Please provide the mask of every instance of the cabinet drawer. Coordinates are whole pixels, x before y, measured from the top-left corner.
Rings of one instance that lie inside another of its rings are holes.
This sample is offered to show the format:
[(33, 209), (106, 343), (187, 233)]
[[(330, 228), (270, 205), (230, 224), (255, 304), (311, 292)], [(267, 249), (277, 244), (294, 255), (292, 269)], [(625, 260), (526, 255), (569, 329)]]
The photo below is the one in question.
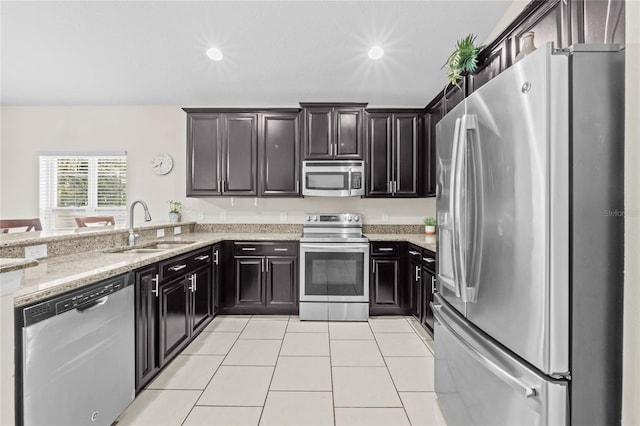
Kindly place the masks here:
[(371, 242), (371, 250), (370, 255), (387, 255), (400, 256), (400, 242)]
[(434, 272), (435, 272), (436, 266), (436, 254), (428, 250), (423, 250), (422, 259), (422, 263), (423, 267), (424, 267)]
[(297, 255), (298, 249), (298, 242), (234, 242), (234, 255)]
[(407, 258), (410, 260), (420, 263), (422, 262), (423, 250), (423, 249), (419, 247), (412, 244), (411, 243), (408, 247), (407, 252)]
[(160, 267), (160, 281), (187, 273), (201, 266), (211, 264), (212, 260), (211, 249), (212, 248), (208, 247), (175, 257), (159, 263)]

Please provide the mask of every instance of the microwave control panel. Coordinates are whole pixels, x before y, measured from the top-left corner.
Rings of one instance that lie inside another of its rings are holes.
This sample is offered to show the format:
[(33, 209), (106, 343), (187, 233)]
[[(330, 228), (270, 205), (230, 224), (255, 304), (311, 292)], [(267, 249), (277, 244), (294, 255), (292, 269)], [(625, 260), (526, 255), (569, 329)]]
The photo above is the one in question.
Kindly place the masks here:
[(352, 173), (351, 178), (351, 183), (350, 187), (353, 189), (361, 189), (362, 187), (362, 174), (358, 172), (354, 173)]

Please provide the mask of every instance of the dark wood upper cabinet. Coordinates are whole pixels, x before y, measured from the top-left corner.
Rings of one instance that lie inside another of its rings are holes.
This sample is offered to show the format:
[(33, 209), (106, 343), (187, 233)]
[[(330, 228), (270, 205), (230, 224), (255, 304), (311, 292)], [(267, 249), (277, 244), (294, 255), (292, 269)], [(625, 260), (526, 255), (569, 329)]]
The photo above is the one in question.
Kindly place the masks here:
[(198, 112), (187, 112), (187, 196), (246, 195), (257, 195), (257, 155), (258, 119), (257, 114), (245, 113)]
[(356, 159), (363, 159), (364, 111), (365, 104), (333, 104), (311, 103), (300, 103), (304, 110), (304, 151), (303, 155), (305, 160)]
[(478, 60), (478, 68), (476, 72), (467, 76), (467, 95), (469, 95), (481, 87), (490, 80), (502, 72), (507, 66), (507, 45), (506, 41), (504, 41), (489, 51), (484, 51)]
[(368, 152), (368, 171), (367, 196), (374, 197), (378, 196), (389, 197), (416, 197), (420, 195), (420, 188), (422, 183), (420, 150), (422, 127), (421, 117), (424, 111), (411, 110), (413, 111), (369, 110), (367, 124)]
[(222, 114), (208, 113), (189, 113), (187, 119), (187, 196), (209, 196), (221, 194), (221, 163), (223, 120)]
[(225, 114), (225, 136), (223, 146), (223, 167), (224, 171), (222, 185), (223, 195), (257, 195), (257, 114)]
[(568, 47), (571, 43), (570, 20), (569, 5), (560, 0), (554, 0), (544, 3), (546, 4), (538, 9), (522, 22), (512, 31), (510, 39), (511, 53), (511, 59), (509, 65), (513, 63), (516, 56), (520, 51), (521, 47), (521, 39), (524, 34), (528, 32), (534, 32), (534, 43), (537, 48), (548, 42), (553, 42), (554, 48), (561, 48)]
[(298, 112), (290, 113), (262, 113), (259, 134), (260, 190), (260, 196), (287, 196), (291, 197), (300, 196), (300, 116)]
[(449, 84), (446, 88), (443, 95), (442, 100), (442, 107), (443, 115), (445, 115), (453, 109), (453, 108), (464, 100), (467, 94), (466, 92), (467, 88), (467, 77), (463, 77), (462, 79), (458, 81), (458, 86)]
[(613, 43), (625, 46), (625, 0), (614, 0), (610, 1), (604, 0), (580, 0), (575, 8), (582, 16), (584, 40), (585, 43)]

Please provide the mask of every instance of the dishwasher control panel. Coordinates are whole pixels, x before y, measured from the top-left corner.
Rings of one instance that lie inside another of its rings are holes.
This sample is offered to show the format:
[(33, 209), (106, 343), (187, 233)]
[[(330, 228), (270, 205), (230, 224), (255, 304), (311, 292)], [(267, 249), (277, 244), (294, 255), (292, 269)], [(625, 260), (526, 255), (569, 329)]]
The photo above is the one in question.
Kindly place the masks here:
[(98, 300), (127, 286), (133, 284), (133, 278), (131, 273), (127, 273), (74, 290), (27, 307), (23, 308), (21, 318), (23, 322), (21, 326), (25, 327), (70, 310), (75, 309), (89, 308)]

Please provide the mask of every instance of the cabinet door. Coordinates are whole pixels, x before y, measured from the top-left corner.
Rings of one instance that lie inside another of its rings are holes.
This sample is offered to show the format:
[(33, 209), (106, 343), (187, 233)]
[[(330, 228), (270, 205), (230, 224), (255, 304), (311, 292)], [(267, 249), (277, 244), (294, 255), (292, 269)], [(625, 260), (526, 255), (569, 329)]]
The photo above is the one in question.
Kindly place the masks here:
[(295, 313), (298, 300), (297, 293), (298, 276), (297, 259), (295, 256), (270, 256), (266, 258), (266, 306), (282, 313)]
[(467, 76), (468, 88), (468, 94), (470, 94), (479, 89), (479, 88), (502, 72), (507, 66), (507, 53), (506, 42), (504, 41), (487, 53), (478, 58), (478, 67), (477, 71)]
[(235, 286), (236, 292), (235, 305), (239, 306), (246, 305), (264, 305), (263, 271), (264, 269), (264, 257), (235, 257)]
[(374, 196), (391, 196), (392, 166), (392, 115), (385, 113), (370, 113), (368, 120), (368, 139), (369, 143), (368, 150), (369, 162), (369, 168), (368, 191), (367, 195)]
[(227, 114), (226, 119), (224, 151), (223, 155), (224, 163), (224, 178), (222, 183), (224, 195), (257, 195), (257, 114)]
[(189, 113), (187, 120), (187, 196), (208, 196), (221, 194), (221, 175), (220, 166), (222, 138), (222, 118), (221, 114), (199, 113)]
[(564, 9), (568, 7), (563, 0), (550, 0), (538, 9), (515, 29), (512, 31), (510, 44), (512, 52), (511, 55), (511, 64), (521, 48), (521, 40), (524, 34), (528, 32), (534, 32), (534, 43), (537, 48), (548, 42), (553, 42), (554, 48), (563, 48), (568, 47), (571, 42), (570, 37), (570, 31), (563, 31), (570, 27), (570, 14)]
[(304, 149), (304, 160), (330, 159), (333, 157), (332, 113), (333, 109), (330, 107), (307, 107), (305, 110), (305, 126)]
[[(425, 177), (426, 186), (425, 191), (425, 195), (428, 197), (436, 195), (436, 124), (443, 118), (441, 102), (437, 102), (434, 107), (431, 108), (427, 111), (428, 115), (428, 128), (425, 129), (425, 133), (428, 137), (427, 149), (423, 158), (425, 166), (424, 168), (426, 176)], [(426, 127), (427, 122), (425, 122)]]
[(188, 343), (190, 334), (189, 308), (190, 302), (190, 293), (187, 292), (187, 281), (185, 276), (160, 285), (159, 344), (160, 368), (172, 358)]
[(371, 303), (374, 305), (380, 305), (392, 307), (400, 307), (399, 298), (400, 262), (400, 258), (379, 258), (371, 257), (371, 272), (372, 284), (371, 289)]
[(419, 122), (418, 117), (414, 114), (394, 114), (394, 194), (396, 196), (414, 197), (418, 196), (418, 187), (419, 183), (418, 178), (419, 142)]
[(571, 4), (574, 9), (580, 9), (580, 5), (584, 14), (584, 43), (613, 43), (625, 46), (625, 0), (581, 0)]
[(420, 314), (422, 310), (420, 305), (421, 299), (421, 292), (422, 278), (421, 280), (422, 273), (421, 266), (419, 262), (415, 262), (411, 261), (409, 264), (409, 273), (408, 280), (410, 288), (409, 287), (410, 301), (410, 313), (420, 321)]
[(433, 300), (433, 292), (435, 280), (435, 275), (429, 269), (422, 267), (422, 296), (423, 308), (421, 318), (421, 323), (433, 332), (434, 322), (433, 312), (431, 308), (431, 303)]
[(357, 108), (334, 108), (335, 126), (335, 130), (333, 154), (336, 159), (363, 159), (363, 109)]
[(299, 157), (300, 142), (299, 113), (266, 113), (262, 116), (259, 136), (260, 178), (260, 196), (300, 196), (300, 164)]
[(191, 334), (197, 334), (201, 329), (205, 327), (212, 315), (212, 302), (211, 271), (209, 266), (206, 266), (190, 274), (190, 288), (192, 300), (191, 319)]
[(466, 85), (467, 77), (463, 76), (461, 80), (458, 81), (458, 86), (449, 84), (445, 89), (445, 92), (442, 99), (442, 104), (443, 114), (445, 115), (461, 102), (463, 101), (466, 96)]
[(135, 272), (135, 310), (136, 370), (136, 392), (142, 389), (153, 377), (157, 373), (159, 369), (157, 357), (157, 332), (156, 328), (158, 299), (157, 288), (158, 271), (156, 265)]
[(223, 244), (217, 244), (212, 247), (212, 254), (213, 258), (211, 268), (211, 278), (212, 300), (212, 307), (214, 316), (218, 314), (222, 308), (223, 304), (223, 300), (221, 276), (221, 265), (223, 260), (222, 251)]

